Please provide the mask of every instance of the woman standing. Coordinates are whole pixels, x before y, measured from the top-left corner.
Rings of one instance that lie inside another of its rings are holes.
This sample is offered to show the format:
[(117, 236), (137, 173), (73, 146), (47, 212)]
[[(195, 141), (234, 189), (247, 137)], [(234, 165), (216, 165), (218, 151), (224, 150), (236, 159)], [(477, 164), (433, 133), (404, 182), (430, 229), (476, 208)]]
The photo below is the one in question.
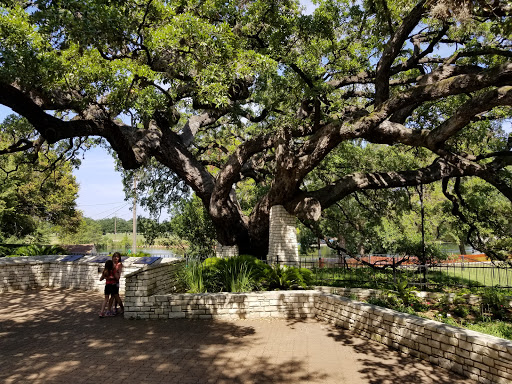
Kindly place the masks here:
[[(101, 318), (108, 316), (113, 316), (111, 310), (114, 292), (118, 291), (115, 275), (114, 268), (114, 264), (112, 260), (107, 260), (99, 281), (106, 280), (104, 292), (104, 300), (102, 304), (99, 316)], [(106, 308), (108, 304), (108, 309)]]
[[(123, 265), (121, 260), (121, 256), (119, 252), (115, 252), (112, 256), (112, 261), (114, 265), (114, 276), (117, 281), (117, 288), (116, 292), (112, 296), (111, 301), (115, 300), (115, 305), (114, 314), (124, 314), (124, 306), (122, 301), (119, 295), (119, 283), (123, 268)], [(116, 309), (119, 304), (119, 311)]]

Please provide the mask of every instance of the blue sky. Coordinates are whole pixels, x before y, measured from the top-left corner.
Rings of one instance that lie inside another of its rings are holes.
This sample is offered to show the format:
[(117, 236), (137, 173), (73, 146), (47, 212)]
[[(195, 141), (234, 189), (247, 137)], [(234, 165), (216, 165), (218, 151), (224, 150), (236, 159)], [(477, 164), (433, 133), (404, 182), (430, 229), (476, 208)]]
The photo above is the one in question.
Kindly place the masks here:
[[(127, 220), (131, 219), (133, 215), (131, 208), (133, 204), (131, 200), (125, 201), (125, 195), (123, 190), (121, 173), (116, 171), (114, 161), (111, 155), (105, 149), (97, 147), (86, 152), (80, 168), (73, 172), (80, 186), (79, 195), (77, 202), (78, 209), (82, 210), (85, 216), (97, 220), (105, 218), (117, 217)], [(147, 216), (138, 208), (137, 215)]]
[[(131, 208), (133, 203), (125, 200), (120, 172), (115, 171), (115, 164), (111, 155), (104, 148), (94, 148), (86, 152), (80, 168), (73, 171), (74, 174), (80, 186), (77, 202), (77, 208), (84, 212), (85, 216), (97, 220), (105, 218), (116, 217), (128, 220), (132, 218), (133, 214)], [(10, 109), (0, 105), (0, 122), (9, 114), (13, 112)], [(144, 216), (144, 212), (139, 208), (136, 213)]]

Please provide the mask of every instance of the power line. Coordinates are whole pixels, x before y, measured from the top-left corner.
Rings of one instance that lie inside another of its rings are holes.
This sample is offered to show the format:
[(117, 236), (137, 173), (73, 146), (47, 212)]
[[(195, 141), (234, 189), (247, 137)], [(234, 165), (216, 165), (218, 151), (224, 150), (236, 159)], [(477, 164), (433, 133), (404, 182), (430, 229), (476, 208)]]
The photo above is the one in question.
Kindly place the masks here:
[(110, 203), (92, 204), (80, 204), (76, 206), (78, 207), (86, 207), (93, 206), (110, 205), (114, 205), (126, 203), (125, 201), (121, 202), (114, 202)]
[(96, 220), (100, 220), (105, 219), (110, 217), (124, 208), (128, 206), (129, 206), (130, 203), (126, 203), (121, 206), (117, 208), (112, 208), (116, 210), (115, 211), (111, 212), (110, 211), (113, 209), (110, 209), (99, 213), (94, 216), (97, 217), (106, 213), (106, 212), (110, 212), (110, 213), (105, 216), (102, 218)]

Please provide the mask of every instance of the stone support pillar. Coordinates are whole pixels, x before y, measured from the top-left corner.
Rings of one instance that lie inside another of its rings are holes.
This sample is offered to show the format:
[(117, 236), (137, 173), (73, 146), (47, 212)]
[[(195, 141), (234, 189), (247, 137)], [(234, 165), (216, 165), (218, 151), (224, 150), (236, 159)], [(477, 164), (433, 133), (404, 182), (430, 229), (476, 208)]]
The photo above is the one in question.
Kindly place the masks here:
[(285, 210), (283, 206), (278, 205), (271, 207), (270, 216), (269, 251), (267, 259), (270, 263), (278, 263), (282, 265), (299, 266), (298, 244), (296, 230), (296, 220), (295, 216), (291, 215)]

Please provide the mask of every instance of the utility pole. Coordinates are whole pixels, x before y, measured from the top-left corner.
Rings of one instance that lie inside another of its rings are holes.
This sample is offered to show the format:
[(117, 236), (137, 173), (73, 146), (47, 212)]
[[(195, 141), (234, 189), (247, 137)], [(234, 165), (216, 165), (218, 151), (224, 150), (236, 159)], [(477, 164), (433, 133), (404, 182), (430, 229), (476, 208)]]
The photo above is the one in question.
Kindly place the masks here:
[(132, 254), (134, 254), (137, 252), (136, 249), (136, 242), (137, 226), (136, 205), (137, 198), (136, 187), (137, 179), (136, 181), (136, 176), (134, 176), (133, 187), (134, 191), (133, 206), (133, 234), (132, 239), (133, 237), (132, 244)]

